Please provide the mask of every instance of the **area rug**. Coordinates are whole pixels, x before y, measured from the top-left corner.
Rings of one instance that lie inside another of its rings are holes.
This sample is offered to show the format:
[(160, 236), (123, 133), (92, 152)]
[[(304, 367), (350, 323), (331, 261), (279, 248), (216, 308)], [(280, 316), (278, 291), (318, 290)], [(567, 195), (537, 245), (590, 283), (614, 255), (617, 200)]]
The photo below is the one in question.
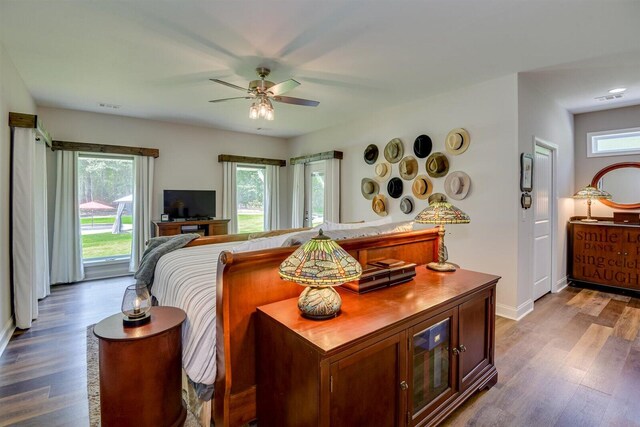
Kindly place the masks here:
[[(93, 325), (87, 328), (86, 338), (87, 344), (86, 348), (87, 352), (87, 387), (89, 406), (89, 418), (91, 427), (98, 427), (101, 425), (100, 418), (100, 398), (99, 379), (98, 340), (93, 333)], [(199, 427), (199, 424), (195, 416), (188, 411), (184, 427)]]

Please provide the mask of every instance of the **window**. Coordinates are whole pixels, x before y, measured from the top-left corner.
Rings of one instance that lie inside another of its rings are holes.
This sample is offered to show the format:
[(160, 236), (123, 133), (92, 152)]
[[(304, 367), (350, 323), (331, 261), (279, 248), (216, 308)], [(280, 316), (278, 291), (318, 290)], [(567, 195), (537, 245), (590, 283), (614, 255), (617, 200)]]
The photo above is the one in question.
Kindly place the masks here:
[(78, 194), (82, 241), (82, 254), (83, 262), (89, 261), (94, 262), (118, 260), (127, 260), (131, 257), (132, 235), (133, 160), (131, 157), (105, 156), (81, 154), (78, 159)]
[(587, 157), (611, 156), (640, 154), (640, 128), (627, 129), (599, 132), (592, 132), (587, 134)]
[(237, 212), (238, 233), (257, 232), (264, 231), (265, 201), (265, 168), (260, 166), (238, 165), (236, 171), (236, 190)]
[(324, 162), (305, 164), (305, 226), (314, 227), (324, 222), (325, 188), (325, 166)]

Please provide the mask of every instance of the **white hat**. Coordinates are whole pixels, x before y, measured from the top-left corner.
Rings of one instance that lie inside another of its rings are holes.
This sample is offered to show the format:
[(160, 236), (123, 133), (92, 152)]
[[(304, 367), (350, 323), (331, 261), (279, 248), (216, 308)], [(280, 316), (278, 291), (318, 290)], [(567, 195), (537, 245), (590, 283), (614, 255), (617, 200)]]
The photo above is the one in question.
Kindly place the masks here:
[(460, 200), (465, 199), (470, 189), (471, 181), (469, 176), (464, 172), (460, 171), (456, 171), (449, 174), (446, 178), (444, 185), (445, 191), (449, 198), (456, 200)]
[(380, 182), (384, 182), (384, 181), (388, 180), (391, 174), (391, 168), (392, 168), (391, 164), (383, 161), (376, 164), (374, 169), (375, 173), (375, 179)]

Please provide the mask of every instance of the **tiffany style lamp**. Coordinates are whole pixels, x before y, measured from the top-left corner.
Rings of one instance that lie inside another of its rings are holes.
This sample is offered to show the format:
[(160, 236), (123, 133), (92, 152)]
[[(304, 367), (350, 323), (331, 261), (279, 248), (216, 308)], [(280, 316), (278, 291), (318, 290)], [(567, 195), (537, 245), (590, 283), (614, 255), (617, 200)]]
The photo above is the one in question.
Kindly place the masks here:
[(298, 306), (304, 317), (316, 320), (332, 318), (338, 315), (341, 307), (341, 298), (333, 287), (358, 278), (362, 274), (362, 269), (359, 263), (333, 240), (323, 234), (321, 229), (318, 235), (300, 247), (281, 263), (279, 273), (283, 279), (295, 282), (306, 287), (298, 299)]
[(591, 199), (610, 199), (613, 197), (608, 192), (598, 189), (590, 185), (588, 185), (573, 195), (573, 199), (587, 199), (587, 218), (580, 220), (583, 222), (597, 222), (596, 219), (591, 218)]
[(456, 270), (456, 266), (446, 262), (448, 259), (448, 255), (444, 240), (445, 231), (444, 224), (461, 224), (470, 222), (470, 217), (459, 209), (446, 201), (441, 202), (435, 202), (431, 204), (416, 216), (415, 221), (422, 224), (437, 224), (439, 228), (438, 261), (427, 264), (427, 268), (438, 271), (445, 272)]

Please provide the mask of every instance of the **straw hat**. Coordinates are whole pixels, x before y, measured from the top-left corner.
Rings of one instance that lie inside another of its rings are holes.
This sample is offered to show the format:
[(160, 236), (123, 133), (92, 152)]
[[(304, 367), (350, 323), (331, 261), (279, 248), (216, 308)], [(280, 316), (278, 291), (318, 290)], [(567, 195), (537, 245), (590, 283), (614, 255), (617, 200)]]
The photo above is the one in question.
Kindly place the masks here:
[(367, 164), (373, 164), (377, 161), (379, 153), (378, 147), (374, 144), (370, 144), (365, 148), (364, 155), (364, 159)]
[(461, 128), (457, 128), (449, 132), (446, 138), (445, 143), (446, 148), (447, 152), (453, 155), (458, 155), (464, 153), (468, 149), (470, 142), (470, 138), (469, 134), (465, 129)]
[(399, 164), (399, 172), (401, 177), (406, 180), (412, 180), (417, 175), (418, 171), (418, 163), (416, 159), (412, 156), (405, 156)]
[(404, 149), (402, 141), (398, 138), (393, 138), (385, 147), (384, 152), (384, 156), (387, 161), (391, 163), (396, 163), (401, 160), (404, 154)]
[(428, 176), (424, 175), (418, 175), (415, 179), (412, 185), (412, 189), (413, 195), (417, 198), (422, 200), (427, 199), (433, 190), (433, 185), (431, 181)]
[(387, 216), (388, 212), (387, 211), (387, 200), (385, 196), (380, 194), (374, 197), (372, 203), (372, 210), (377, 214), (380, 216)]
[(383, 161), (384, 162), (380, 162), (375, 166), (374, 170), (375, 174), (375, 179), (380, 182), (384, 182), (385, 181), (390, 177), (391, 173), (391, 164), (388, 163)]
[(430, 155), (427, 159), (426, 164), (426, 169), (429, 176), (434, 177), (441, 177), (446, 175), (448, 171), (449, 167), (449, 163), (447, 157), (443, 153), (439, 152), (435, 152)]
[(401, 179), (397, 177), (393, 177), (388, 183), (387, 186), (387, 190), (390, 197), (398, 199), (402, 194), (403, 192), (403, 183)]
[(405, 214), (410, 214), (414, 209), (414, 205), (413, 200), (410, 196), (406, 196), (401, 199), (400, 206), (400, 210)]
[(444, 186), (447, 196), (452, 199), (456, 200), (460, 200), (465, 199), (469, 191), (471, 183), (470, 177), (464, 172), (460, 171), (456, 171), (449, 174), (446, 178)]
[(422, 134), (417, 137), (414, 142), (413, 148), (415, 155), (419, 158), (425, 158), (431, 153), (432, 147), (432, 142), (431, 138), (427, 135)]
[(377, 182), (369, 178), (363, 178), (361, 182), (361, 190), (362, 194), (366, 199), (370, 200), (379, 193), (379, 186)]

